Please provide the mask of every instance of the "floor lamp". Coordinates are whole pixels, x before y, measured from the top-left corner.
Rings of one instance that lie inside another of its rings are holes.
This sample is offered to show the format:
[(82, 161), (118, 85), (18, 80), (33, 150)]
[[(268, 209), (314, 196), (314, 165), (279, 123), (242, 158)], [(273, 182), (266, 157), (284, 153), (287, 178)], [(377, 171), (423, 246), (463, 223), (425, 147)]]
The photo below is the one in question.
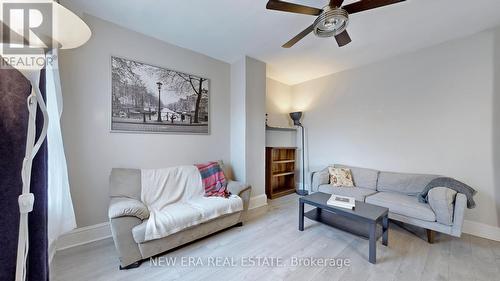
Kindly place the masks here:
[[(12, 13), (8, 21), (0, 18), (4, 35), (1, 39), (0, 46), (0, 55), (5, 62), (16, 62), (10, 65), (21, 72), (29, 81), (31, 85), (31, 94), (27, 97), (28, 116), (28, 128), (26, 144), (26, 150), (21, 172), (22, 182), (22, 192), (18, 199), (20, 215), (15, 281), (24, 281), (27, 275), (26, 264), (29, 248), (29, 242), (28, 215), (33, 209), (35, 197), (30, 191), (31, 172), (33, 160), (46, 137), (48, 126), (48, 115), (43, 97), (39, 88), (40, 72), (50, 60), (45, 53), (51, 49), (67, 49), (76, 48), (88, 41), (91, 35), (90, 28), (76, 15), (61, 5), (51, 0), (39, 0), (25, 3), (26, 13)], [(28, 34), (24, 34), (25, 26), (33, 22), (50, 21), (50, 34), (36, 34), (32, 37), (29, 29)], [(38, 107), (42, 113), (44, 119), (43, 126), (40, 136), (36, 140), (36, 114)], [(50, 14), (44, 15), (44, 11), (39, 10), (40, 4), (51, 10)], [(7, 31), (10, 36), (4, 36)], [(28, 48), (29, 53), (25, 53)]]
[(294, 123), (294, 126), (297, 126), (301, 128), (301, 132), (302, 136), (301, 141), (302, 159), (302, 163), (301, 167), (302, 171), (302, 188), (298, 190), (297, 189), (297, 194), (303, 196), (308, 195), (308, 191), (305, 188), (305, 164), (304, 166), (305, 160), (305, 153), (304, 148), (305, 150), (304, 139), (305, 141), (304, 132), (304, 128), (300, 121), (300, 120), (302, 116), (302, 112), (294, 112), (289, 114)]

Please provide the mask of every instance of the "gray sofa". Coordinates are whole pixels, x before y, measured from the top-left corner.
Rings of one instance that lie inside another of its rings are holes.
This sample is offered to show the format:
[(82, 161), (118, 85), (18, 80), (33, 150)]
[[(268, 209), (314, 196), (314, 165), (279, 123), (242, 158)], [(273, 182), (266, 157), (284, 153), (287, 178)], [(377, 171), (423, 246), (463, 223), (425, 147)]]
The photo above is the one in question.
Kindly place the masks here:
[(435, 231), (458, 237), (461, 235), (465, 209), (467, 204), (466, 196), (453, 190), (442, 187), (431, 189), (428, 195), (428, 203), (419, 203), (417, 196), (426, 186), (429, 182), (440, 176), (432, 175), (400, 173), (380, 171), (337, 164), (334, 167), (351, 169), (355, 187), (335, 187), (329, 184), (329, 178), (328, 167), (312, 174), (311, 191), (327, 193), (353, 197), (357, 200), (389, 208), (389, 219), (413, 225), (427, 229), (428, 240), (432, 244)]
[(163, 238), (146, 242), (144, 241), (145, 233), (145, 222), (149, 216), (149, 212), (146, 206), (140, 201), (141, 185), (141, 173), (139, 169), (113, 169), (110, 176), (110, 201), (108, 213), (113, 238), (119, 257), (121, 269), (127, 269), (139, 266), (142, 260), (159, 254), (227, 228), (234, 226), (241, 226), (243, 221), (244, 215), (248, 208), (250, 196), (251, 186), (233, 181), (229, 181), (228, 188), (231, 193), (240, 196), (243, 201), (243, 210), (239, 212), (226, 215), (220, 217), (180, 231)]

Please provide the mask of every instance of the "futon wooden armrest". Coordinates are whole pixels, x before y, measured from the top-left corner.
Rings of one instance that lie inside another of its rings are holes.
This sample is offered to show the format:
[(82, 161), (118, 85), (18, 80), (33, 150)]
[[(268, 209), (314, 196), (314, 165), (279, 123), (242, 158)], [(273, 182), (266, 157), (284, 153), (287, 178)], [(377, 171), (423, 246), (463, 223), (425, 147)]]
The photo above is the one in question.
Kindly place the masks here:
[(251, 189), (250, 185), (236, 181), (229, 181), (227, 187), (229, 192), (231, 192), (231, 194), (240, 196), (241, 198), (242, 193)]

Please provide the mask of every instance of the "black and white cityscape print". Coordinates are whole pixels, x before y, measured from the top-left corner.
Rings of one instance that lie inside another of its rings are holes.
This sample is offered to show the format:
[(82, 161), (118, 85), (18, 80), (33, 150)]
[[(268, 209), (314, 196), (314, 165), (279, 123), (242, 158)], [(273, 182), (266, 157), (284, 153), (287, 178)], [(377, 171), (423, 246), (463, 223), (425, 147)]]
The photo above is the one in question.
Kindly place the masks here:
[(209, 83), (208, 79), (122, 58), (111, 57), (112, 69), (112, 122), (111, 127), (112, 131), (133, 132), (168, 133), (186, 133), (209, 134)]

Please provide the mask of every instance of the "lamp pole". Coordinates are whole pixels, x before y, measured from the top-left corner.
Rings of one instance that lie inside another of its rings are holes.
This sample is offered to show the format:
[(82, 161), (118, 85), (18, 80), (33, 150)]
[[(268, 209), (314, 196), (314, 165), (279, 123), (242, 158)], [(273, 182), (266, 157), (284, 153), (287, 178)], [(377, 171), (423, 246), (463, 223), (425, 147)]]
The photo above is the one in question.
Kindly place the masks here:
[(302, 136), (302, 140), (301, 144), (302, 148), (302, 190), (300, 190), (299, 194), (303, 196), (308, 195), (308, 193), (306, 189), (305, 191), (306, 186), (305, 185), (305, 143), (304, 138), (305, 140), (304, 133), (304, 128), (302, 124), (300, 125)]
[(301, 128), (302, 138), (301, 146), (302, 154), (302, 166), (301, 164), (302, 172), (302, 188), (298, 190), (297, 189), (297, 194), (303, 196), (304, 196), (308, 195), (308, 191), (304, 188), (306, 188), (305, 183), (305, 138), (304, 127), (300, 121), (300, 120), (302, 116), (302, 112), (293, 112), (289, 114), (294, 123), (294, 125)]
[(157, 120), (158, 122), (162, 122), (161, 115), (161, 86), (164, 85), (160, 82), (155, 83), (158, 85), (158, 91), (159, 95), (158, 102), (158, 116)]
[(297, 194), (301, 196), (305, 196), (308, 195), (308, 191), (305, 188), (305, 149), (304, 140), (305, 138), (304, 133), (304, 129), (303, 125), (299, 122), (297, 122), (296, 126), (300, 127), (302, 136), (301, 134), (302, 139), (301, 144), (302, 155), (301, 159), (302, 165), (301, 164), (302, 172), (302, 188), (298, 190), (297, 189)]

